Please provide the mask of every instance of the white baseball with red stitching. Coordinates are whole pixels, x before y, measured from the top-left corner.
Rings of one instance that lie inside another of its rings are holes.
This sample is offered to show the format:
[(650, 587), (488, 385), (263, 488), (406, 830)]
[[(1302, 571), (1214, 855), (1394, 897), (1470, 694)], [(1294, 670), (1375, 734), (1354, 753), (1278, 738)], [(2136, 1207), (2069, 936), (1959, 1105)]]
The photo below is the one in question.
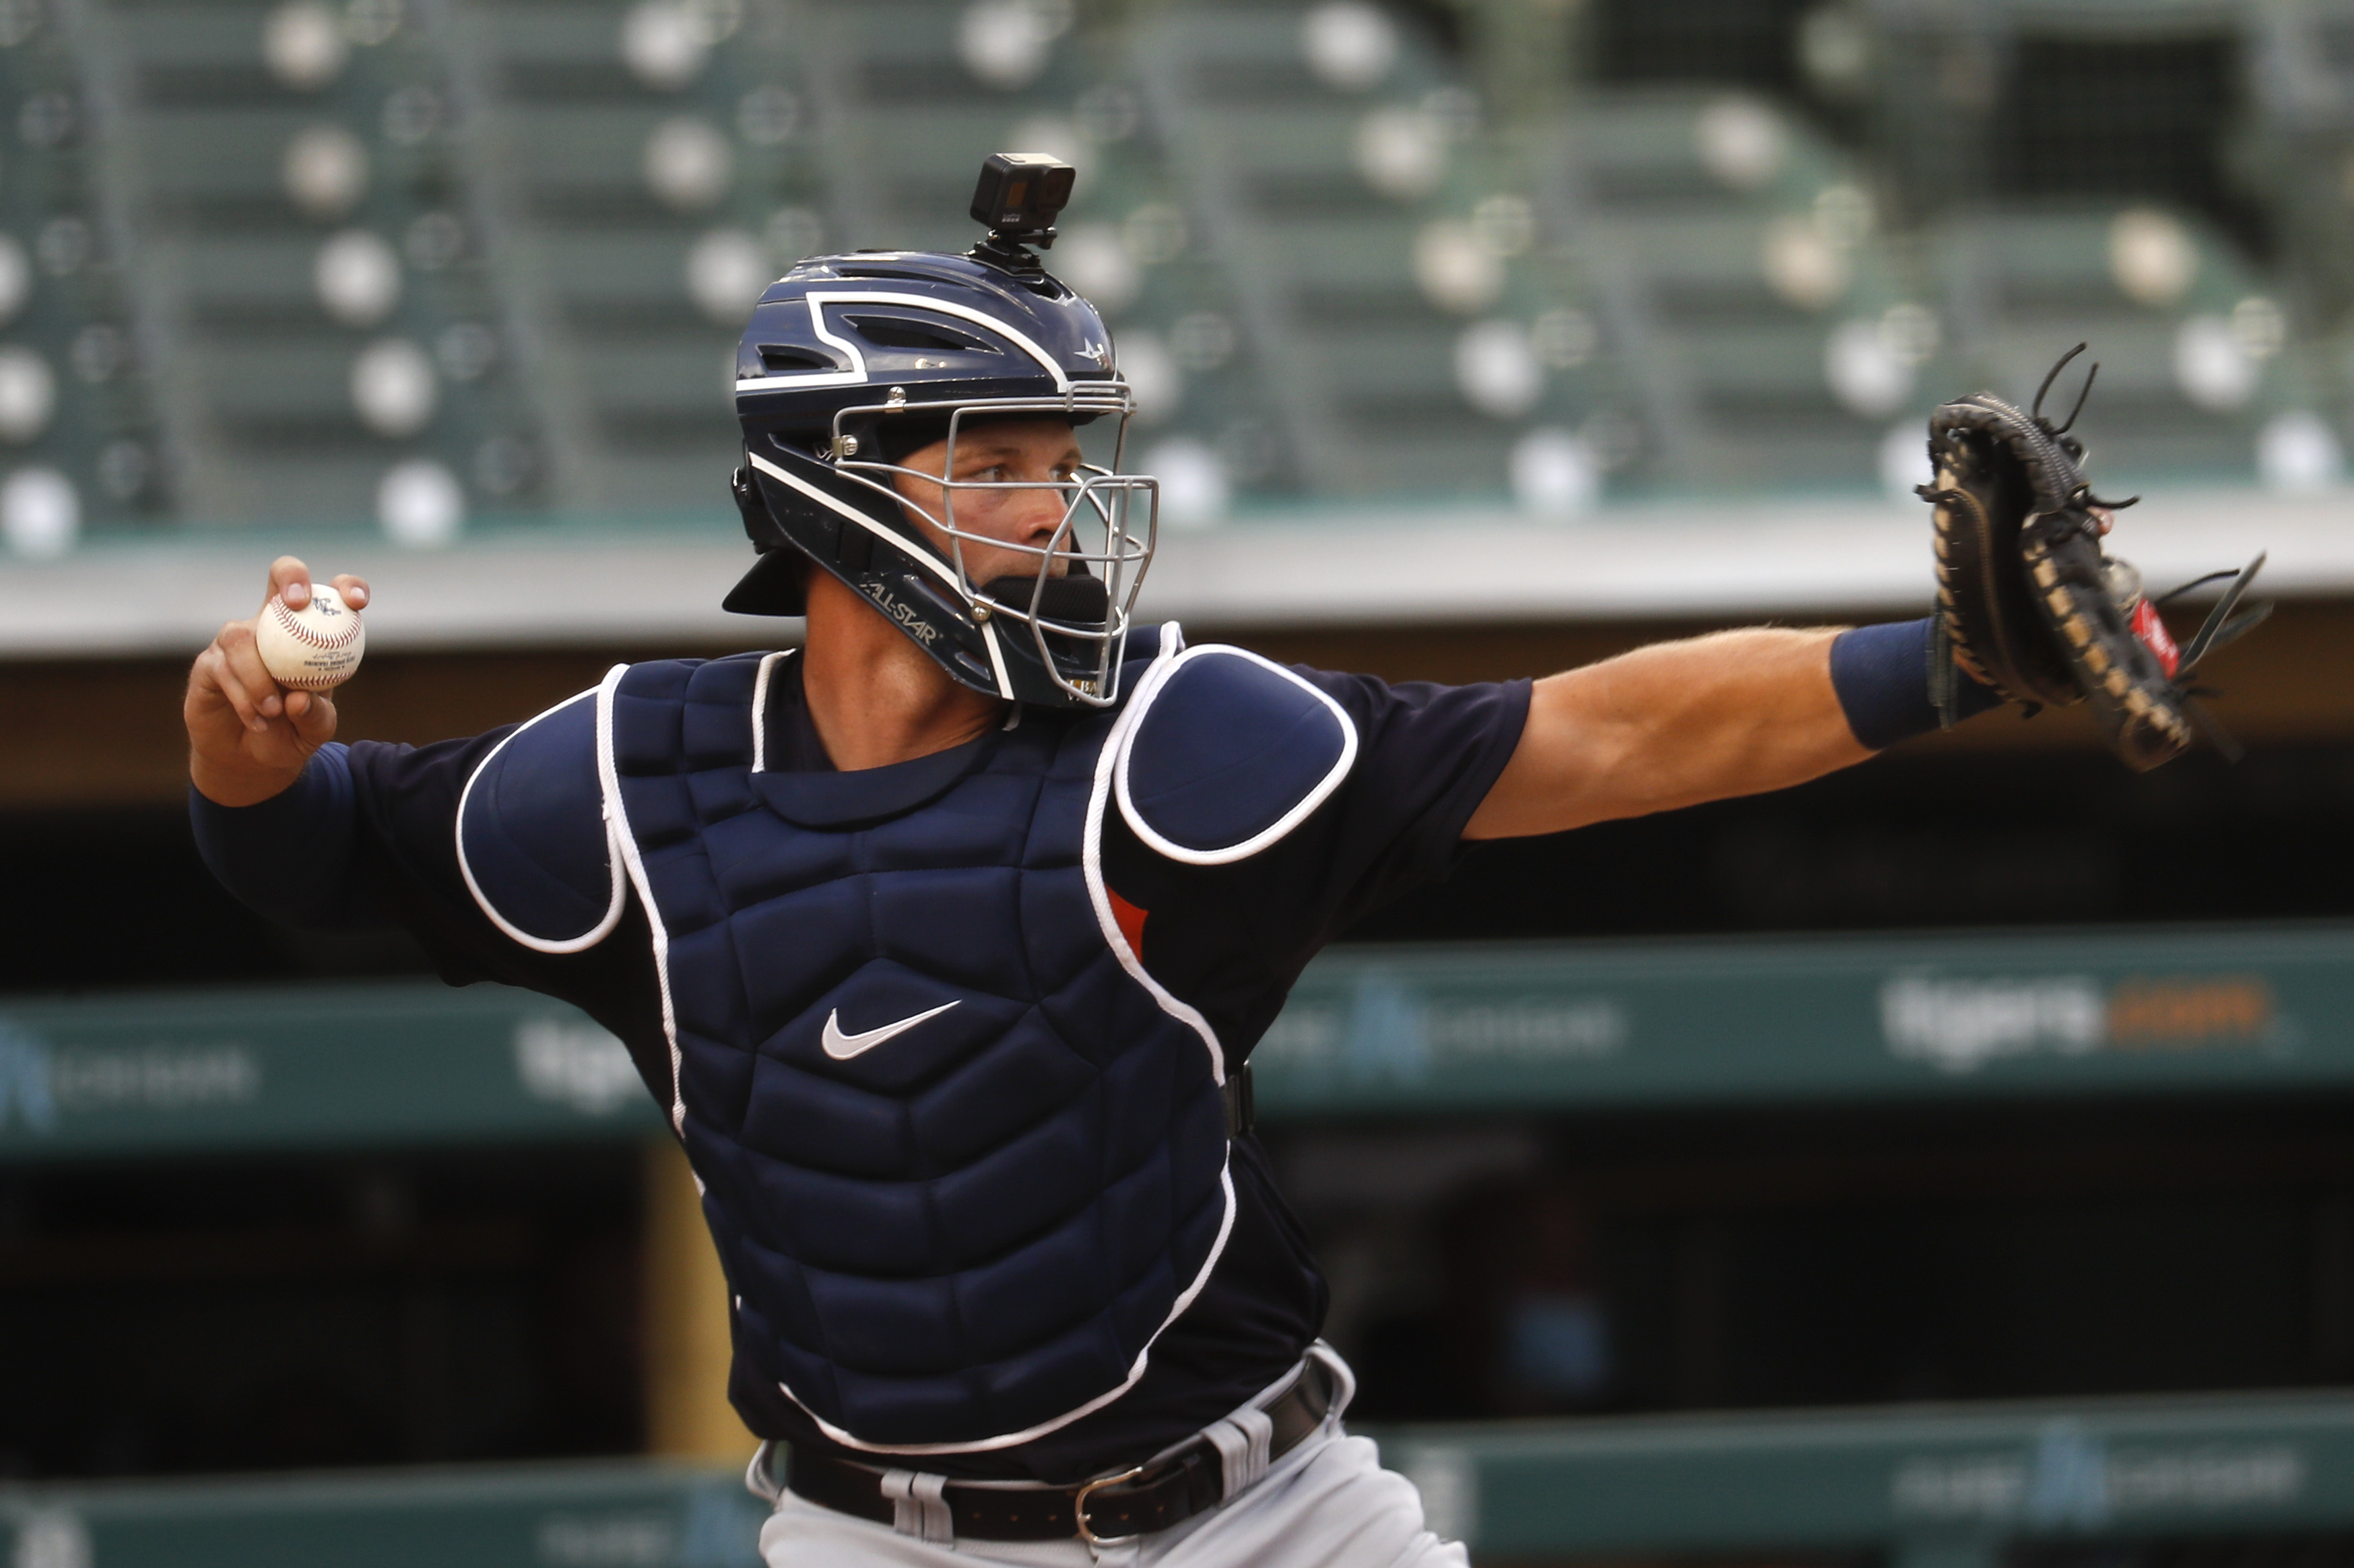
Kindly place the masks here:
[(343, 683), (357, 669), (365, 652), (365, 631), (359, 613), (345, 604), (335, 588), (313, 584), (309, 605), (298, 610), (286, 605), (282, 598), (275, 595), (265, 607), (255, 626), (256, 648), (268, 672), (280, 685), (288, 689), (323, 690)]

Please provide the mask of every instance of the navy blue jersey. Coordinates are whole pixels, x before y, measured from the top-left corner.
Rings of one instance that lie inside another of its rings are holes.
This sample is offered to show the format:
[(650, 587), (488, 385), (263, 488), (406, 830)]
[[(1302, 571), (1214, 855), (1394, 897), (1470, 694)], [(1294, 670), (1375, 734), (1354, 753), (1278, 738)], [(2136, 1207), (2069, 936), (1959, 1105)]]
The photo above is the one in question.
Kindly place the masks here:
[[(1509, 760), (1527, 715), (1527, 683), (1442, 687), (1304, 670), (1295, 672), (1341, 706), (1355, 727), (1357, 756), (1336, 789), (1265, 849), (1242, 858), (1189, 863), (1141, 840), (1124, 811), (1105, 816), (1101, 866), (1129, 938), (1152, 979), (1210, 1022), (1232, 1059), (1242, 1059), (1271, 1022), (1308, 959), (1353, 920), (1450, 868), (1465, 825)], [(624, 1041), (656, 1098), (668, 1105), (675, 1089), (646, 910), (627, 888), (607, 934), (574, 952), (525, 941), (488, 916), (470, 887), (452, 828), (467, 783), (515, 726), (422, 748), (363, 742), (350, 747), (345, 768), (313, 768), (304, 789), (242, 812), (199, 805), (198, 828), (208, 858), (234, 889), (281, 917), (401, 924), (418, 937), (451, 984), (496, 980), (577, 1004)], [(970, 1478), (1033, 1478), (1063, 1483), (1140, 1460), (1216, 1420), (1284, 1372), (1320, 1330), (1326, 1290), (1299, 1228), (1277, 1194), (1257, 1139), (1243, 1137), (1232, 1148), (1233, 1231), (1198, 1297), (1161, 1335), (1140, 1383), (1108, 1405), (1017, 1446), (928, 1458), (926, 1468)], [(833, 772), (803, 704), (797, 658), (779, 662), (760, 711), (765, 768), (781, 773)], [(802, 1409), (738, 1359), (729, 1395), (755, 1434), (822, 1450), (832, 1446)], [(339, 837), (299, 890), (273, 880), (294, 817), (325, 818)], [(1075, 716), (1026, 709), (1024, 725), (1081, 723)], [(343, 868), (323, 886), (321, 863)]]

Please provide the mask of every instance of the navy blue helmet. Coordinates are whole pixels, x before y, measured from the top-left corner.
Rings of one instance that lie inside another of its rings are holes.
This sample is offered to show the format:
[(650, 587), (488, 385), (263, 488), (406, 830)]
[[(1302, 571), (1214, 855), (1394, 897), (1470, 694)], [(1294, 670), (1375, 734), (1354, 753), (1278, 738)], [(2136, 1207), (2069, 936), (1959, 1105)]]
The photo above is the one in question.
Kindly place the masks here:
[[(1112, 700), (1131, 608), (1154, 546), (1158, 496), (1153, 479), (1118, 471), (1130, 392), (1117, 372), (1111, 336), (1095, 308), (1042, 269), (1027, 250), (997, 233), (971, 255), (882, 251), (806, 259), (765, 291), (738, 345), (735, 387), (746, 460), (734, 477), (735, 496), (760, 559), (724, 601), (727, 609), (758, 614), (800, 614), (811, 564), (854, 588), (963, 685), (1010, 699), (1049, 705), (1106, 705)], [(1009, 418), (1113, 421), (1109, 467), (1087, 465), (1052, 487), (1064, 507), (1060, 525), (1044, 545), (1010, 542), (958, 524), (960, 495), (970, 513), (984, 493), (1043, 487), (955, 479), (954, 444), (978, 425)], [(965, 569), (966, 545), (1013, 552), (1035, 563), (1024, 571), (975, 583)], [(949, 460), (938, 471), (901, 466), (909, 453), (946, 440)], [(919, 506), (896, 485), (902, 475), (923, 479), (937, 505)], [(1015, 237), (1051, 243), (1052, 229)]]

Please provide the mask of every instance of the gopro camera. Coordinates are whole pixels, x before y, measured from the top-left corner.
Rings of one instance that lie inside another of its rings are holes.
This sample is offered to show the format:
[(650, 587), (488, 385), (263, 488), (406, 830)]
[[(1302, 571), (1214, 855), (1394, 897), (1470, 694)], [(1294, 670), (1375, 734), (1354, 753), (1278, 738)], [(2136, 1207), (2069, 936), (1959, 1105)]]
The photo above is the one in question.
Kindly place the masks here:
[(970, 211), (973, 219), (987, 226), (991, 233), (970, 254), (979, 259), (1020, 271), (1038, 270), (1041, 264), (1028, 248), (1049, 249), (1055, 238), (1055, 221), (1069, 199), (1076, 177), (1074, 166), (1044, 154), (996, 153), (985, 159)]

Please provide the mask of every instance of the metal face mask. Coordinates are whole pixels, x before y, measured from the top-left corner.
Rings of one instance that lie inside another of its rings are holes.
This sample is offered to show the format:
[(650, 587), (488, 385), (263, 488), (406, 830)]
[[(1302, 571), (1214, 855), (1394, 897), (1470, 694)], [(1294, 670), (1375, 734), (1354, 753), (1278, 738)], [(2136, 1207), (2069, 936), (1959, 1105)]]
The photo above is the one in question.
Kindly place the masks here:
[[(834, 468), (901, 509), (905, 532), (949, 567), (942, 579), (966, 606), (974, 626), (1025, 641), (1040, 669), (1070, 701), (1095, 706), (1111, 703), (1135, 599), (1157, 541), (1158, 482), (1152, 477), (1119, 471), (1129, 401), (1125, 385), (1112, 381), (1065, 397), (919, 402), (895, 400), (838, 411), (832, 443)], [(985, 479), (962, 478), (970, 453), (1011, 421), (1068, 425), (1076, 419), (1113, 421), (1109, 465), (1078, 461), (1044, 481), (1031, 474)], [(926, 434), (945, 417), (939, 471), (866, 454), (868, 443), (906, 446), (891, 427), (903, 422)]]

